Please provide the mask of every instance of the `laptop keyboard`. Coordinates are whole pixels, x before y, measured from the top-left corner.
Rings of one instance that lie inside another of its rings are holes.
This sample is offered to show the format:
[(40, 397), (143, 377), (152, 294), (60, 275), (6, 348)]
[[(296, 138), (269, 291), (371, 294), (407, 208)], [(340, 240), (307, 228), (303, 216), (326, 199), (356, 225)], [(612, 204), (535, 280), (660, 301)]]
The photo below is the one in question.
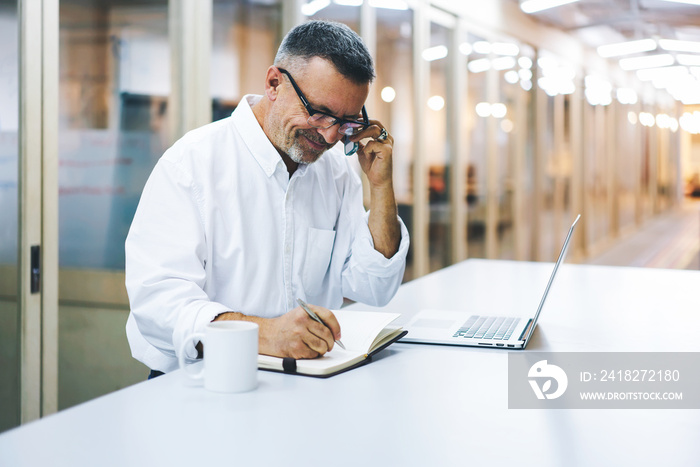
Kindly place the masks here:
[(520, 318), (497, 317), (486, 317), (475, 315), (470, 317), (454, 335), (453, 337), (496, 340), (508, 340), (511, 336), (520, 320)]

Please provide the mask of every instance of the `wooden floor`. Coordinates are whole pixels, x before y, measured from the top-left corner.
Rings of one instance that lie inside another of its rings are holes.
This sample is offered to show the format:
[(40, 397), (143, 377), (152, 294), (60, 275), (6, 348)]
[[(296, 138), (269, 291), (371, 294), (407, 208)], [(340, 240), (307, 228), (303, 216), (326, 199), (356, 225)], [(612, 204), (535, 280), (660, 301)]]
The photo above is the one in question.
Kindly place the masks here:
[(587, 264), (678, 269), (700, 270), (700, 199), (693, 199), (687, 198), (679, 209), (673, 212), (667, 213), (649, 221), (634, 233), (625, 238), (620, 239), (605, 251), (584, 261)]

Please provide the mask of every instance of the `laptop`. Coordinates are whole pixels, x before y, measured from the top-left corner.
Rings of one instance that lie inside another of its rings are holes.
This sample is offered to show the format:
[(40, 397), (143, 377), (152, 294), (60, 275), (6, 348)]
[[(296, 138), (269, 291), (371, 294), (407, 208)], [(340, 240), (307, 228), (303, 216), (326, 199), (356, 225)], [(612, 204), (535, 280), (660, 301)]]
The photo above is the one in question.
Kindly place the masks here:
[(464, 346), (489, 347), (507, 349), (524, 349), (532, 336), (540, 314), (558, 271), (566, 256), (571, 238), (575, 228), (581, 216), (578, 215), (569, 230), (538, 307), (533, 316), (529, 317), (493, 316), (470, 315), (466, 312), (460, 311), (428, 310), (419, 311), (404, 327), (409, 333), (399, 342), (455, 345)]

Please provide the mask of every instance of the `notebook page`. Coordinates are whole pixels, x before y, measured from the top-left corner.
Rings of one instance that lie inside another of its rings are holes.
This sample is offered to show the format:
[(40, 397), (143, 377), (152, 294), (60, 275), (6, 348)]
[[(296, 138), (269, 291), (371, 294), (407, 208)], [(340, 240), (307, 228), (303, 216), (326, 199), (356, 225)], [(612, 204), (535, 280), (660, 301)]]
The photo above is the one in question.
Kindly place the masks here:
[[(377, 336), (386, 326), (401, 315), (397, 313), (366, 312), (360, 311), (337, 310), (333, 312), (339, 322), (341, 329), (341, 340), (349, 352), (366, 354)], [(336, 344), (332, 352), (342, 349)]]

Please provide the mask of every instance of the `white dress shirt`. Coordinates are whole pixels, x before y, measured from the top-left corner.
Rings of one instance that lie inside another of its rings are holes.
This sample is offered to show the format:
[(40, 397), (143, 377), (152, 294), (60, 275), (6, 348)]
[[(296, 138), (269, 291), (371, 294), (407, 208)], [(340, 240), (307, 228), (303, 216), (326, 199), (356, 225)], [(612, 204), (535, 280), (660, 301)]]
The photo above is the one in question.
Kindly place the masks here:
[[(338, 146), (328, 151), (315, 164), (300, 164), (290, 179), (282, 159), (259, 125), (251, 109), (261, 96), (245, 96), (231, 116), (188, 133), (164, 153), (147, 181), (126, 241), (126, 284), (131, 306), (126, 329), (133, 356), (151, 368), (166, 372), (177, 368), (176, 352), (188, 334), (199, 331), (219, 314), (230, 311), (267, 318), (278, 317), (296, 307), (296, 298), (332, 309), (341, 307), (343, 297), (381, 307), (393, 297), (402, 280), (409, 241), (405, 225), (401, 222), (401, 243), (397, 253), (389, 260), (375, 250), (362, 203), (361, 181)], [(193, 344), (186, 347), (186, 358), (194, 359), (197, 353)]]

